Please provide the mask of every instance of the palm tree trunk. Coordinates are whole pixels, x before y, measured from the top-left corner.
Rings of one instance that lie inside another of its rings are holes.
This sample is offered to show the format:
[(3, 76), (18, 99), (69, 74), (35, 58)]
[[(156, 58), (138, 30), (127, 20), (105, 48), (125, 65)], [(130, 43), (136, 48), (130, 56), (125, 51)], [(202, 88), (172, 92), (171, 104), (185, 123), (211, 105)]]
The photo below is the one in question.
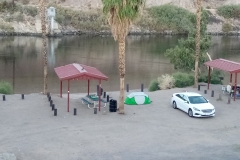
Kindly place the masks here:
[(44, 89), (43, 94), (46, 94), (47, 92), (47, 62), (48, 64), (47, 59), (47, 48), (46, 37), (47, 39), (46, 34), (46, 28), (45, 13), (46, 12), (45, 9), (45, 0), (41, 0), (41, 7), (40, 5), (41, 11), (41, 19), (42, 35), (42, 40), (43, 48), (42, 53), (43, 51), (43, 56), (44, 72)]
[(123, 38), (122, 37), (119, 41), (119, 66), (120, 82), (120, 87), (119, 104), (119, 112), (120, 114), (124, 114), (124, 105), (125, 89), (125, 85), (124, 81), (125, 73), (125, 39)]
[(203, 0), (198, 0), (197, 3), (197, 22), (196, 26), (197, 30), (196, 37), (196, 50), (195, 65), (195, 87), (198, 87), (198, 74), (199, 62), (200, 46), (200, 33), (201, 17), (201, 1)]

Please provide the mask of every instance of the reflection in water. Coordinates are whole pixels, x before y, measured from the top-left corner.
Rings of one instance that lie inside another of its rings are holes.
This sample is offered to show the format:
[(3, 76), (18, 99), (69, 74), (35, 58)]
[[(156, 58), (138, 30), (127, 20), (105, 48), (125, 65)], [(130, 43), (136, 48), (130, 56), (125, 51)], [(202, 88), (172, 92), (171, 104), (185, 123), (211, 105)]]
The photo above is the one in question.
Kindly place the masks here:
[[(69, 37), (55, 38), (48, 38), (48, 91), (55, 93), (59, 93), (60, 83), (54, 71), (55, 67), (72, 63), (78, 63), (92, 66), (97, 68), (110, 78), (107, 82), (104, 81), (102, 85), (105, 91), (119, 90), (118, 57), (118, 46), (111, 36), (67, 36)], [(43, 67), (41, 51), (41, 37), (0, 37), (1, 46), (0, 47), (0, 80), (4, 80), (13, 83), (15, 93), (28, 93), (41, 92), (43, 89)], [(164, 57), (164, 53), (167, 49), (176, 45), (180, 36), (129, 36), (126, 40), (126, 70), (125, 83), (130, 85), (130, 89), (140, 89), (142, 83), (147, 88), (151, 80), (163, 74), (175, 72), (172, 65), (168, 62), (170, 61)], [(213, 59), (219, 58), (219, 57), (240, 62), (240, 57), (239, 53), (240, 47), (238, 44), (238, 37), (213, 37), (213, 45), (209, 51)], [(87, 92), (87, 81), (72, 81), (70, 92)], [(98, 81), (91, 81), (91, 92), (95, 92)], [(67, 84), (65, 81), (63, 90), (66, 94), (67, 88)]]

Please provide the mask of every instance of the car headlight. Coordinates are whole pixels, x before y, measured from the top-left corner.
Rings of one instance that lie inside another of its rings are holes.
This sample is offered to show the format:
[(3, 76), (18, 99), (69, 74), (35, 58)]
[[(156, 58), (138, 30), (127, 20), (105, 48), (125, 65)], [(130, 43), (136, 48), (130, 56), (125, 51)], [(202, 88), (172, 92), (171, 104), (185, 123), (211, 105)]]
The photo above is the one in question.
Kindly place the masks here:
[(193, 107), (193, 109), (196, 111), (201, 111), (197, 108)]

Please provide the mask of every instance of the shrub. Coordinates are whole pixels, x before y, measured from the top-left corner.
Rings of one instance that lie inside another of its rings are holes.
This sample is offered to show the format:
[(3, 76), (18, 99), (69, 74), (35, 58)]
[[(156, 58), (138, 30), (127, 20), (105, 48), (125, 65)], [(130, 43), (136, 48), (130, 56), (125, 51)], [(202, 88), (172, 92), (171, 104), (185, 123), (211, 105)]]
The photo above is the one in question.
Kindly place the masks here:
[(30, 0), (22, 0), (22, 3), (25, 5), (29, 4)]
[(224, 23), (222, 27), (222, 31), (226, 33), (228, 33), (233, 30), (233, 29), (232, 25), (228, 23)]
[(8, 2), (5, 1), (1, 2), (0, 3), (0, 12), (13, 13), (21, 10), (22, 7), (21, 6), (16, 4), (15, 4), (13, 7), (12, 2)]
[(175, 81), (174, 86), (175, 84), (175, 87), (181, 88), (193, 85), (194, 83), (194, 76), (190, 74), (178, 72), (176, 73), (174, 73), (173, 76)]
[(151, 92), (154, 91), (159, 90), (159, 83), (157, 79), (155, 79), (151, 81), (149, 87), (149, 89), (147, 89)]
[[(224, 76), (223, 72), (218, 70), (214, 70), (211, 74), (210, 81), (211, 84), (222, 84), (222, 82), (220, 78), (220, 77), (224, 77)], [(202, 74), (199, 76), (198, 82), (203, 82), (208, 83), (208, 75), (206, 72)]]
[(15, 15), (14, 18), (17, 22), (21, 22), (24, 21), (24, 15), (20, 13), (19, 13)]
[(222, 6), (218, 8), (217, 9), (217, 13), (225, 18), (240, 18), (240, 5), (225, 5), (227, 6)]
[(0, 25), (0, 29), (4, 31), (10, 32), (14, 31), (14, 29), (10, 24), (6, 23), (1, 23)]
[(210, 83), (213, 84), (222, 84), (222, 80), (221, 82), (220, 77), (224, 77), (224, 76), (223, 72), (218, 70), (214, 70), (211, 74), (211, 76)]
[(207, 83), (208, 81), (208, 76), (206, 72), (202, 73), (200, 76), (199, 74), (198, 81), (198, 82), (202, 82)]
[(33, 17), (35, 17), (38, 13), (38, 9), (36, 7), (26, 6), (28, 7), (24, 7), (23, 10), (24, 13)]
[(0, 93), (5, 94), (12, 94), (13, 93), (13, 89), (11, 84), (7, 82), (3, 81), (0, 81)]
[(166, 75), (162, 75), (161, 77), (158, 77), (158, 81), (159, 85), (158, 85), (161, 90), (172, 89), (170, 88), (174, 87), (174, 80), (173, 76), (171, 76), (167, 74), (164, 74)]
[(156, 26), (160, 26), (159, 25), (164, 27), (164, 30), (171, 30), (182, 33), (189, 32), (191, 29), (195, 27), (195, 25), (192, 21), (195, 15), (189, 11), (185, 9), (173, 5), (167, 4), (165, 5), (159, 6), (150, 8), (149, 12), (151, 16), (155, 19), (157, 23)]

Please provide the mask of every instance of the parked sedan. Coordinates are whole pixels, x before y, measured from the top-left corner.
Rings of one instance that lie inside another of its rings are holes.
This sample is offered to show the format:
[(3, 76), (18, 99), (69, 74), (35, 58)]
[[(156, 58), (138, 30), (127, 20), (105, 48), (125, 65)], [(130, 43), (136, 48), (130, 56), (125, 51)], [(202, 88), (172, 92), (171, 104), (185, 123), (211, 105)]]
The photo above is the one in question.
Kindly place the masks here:
[(180, 109), (185, 112), (191, 117), (210, 117), (215, 116), (215, 109), (213, 105), (206, 99), (201, 95), (197, 93), (191, 92), (183, 92), (181, 93), (175, 93), (172, 95), (171, 102), (173, 108), (176, 109)]

